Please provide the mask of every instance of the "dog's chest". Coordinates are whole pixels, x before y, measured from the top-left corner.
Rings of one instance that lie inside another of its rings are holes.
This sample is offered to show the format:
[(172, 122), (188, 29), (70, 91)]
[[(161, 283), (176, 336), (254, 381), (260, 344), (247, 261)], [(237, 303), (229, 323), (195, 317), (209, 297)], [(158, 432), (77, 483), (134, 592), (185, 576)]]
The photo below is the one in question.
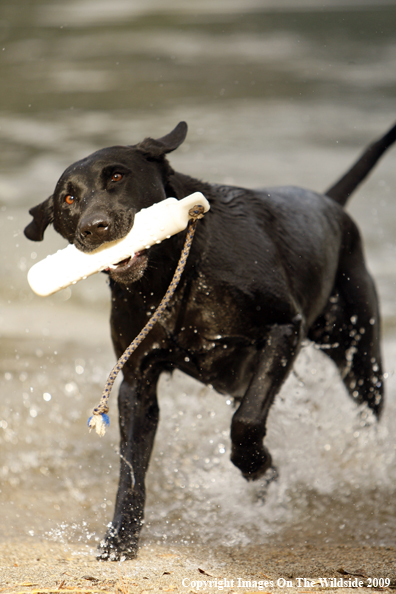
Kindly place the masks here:
[(244, 393), (250, 380), (254, 368), (257, 355), (257, 348), (254, 340), (241, 331), (240, 325), (228, 299), (216, 300), (210, 299), (210, 295), (200, 293), (194, 295), (187, 303), (176, 299), (174, 305), (160, 323), (168, 338), (164, 339), (163, 346), (167, 349), (169, 361), (178, 368), (198, 380), (211, 385), (220, 393), (227, 393), (236, 397), (241, 397)]
[[(218, 391), (238, 397), (243, 394), (250, 379), (257, 355), (257, 342), (250, 322), (246, 320), (245, 312), (237, 307), (234, 297), (216, 287), (200, 275), (198, 278), (179, 287), (169, 303), (164, 313), (143, 345), (143, 349), (135, 361), (139, 366), (141, 357), (157, 361), (166, 362), (204, 383), (213, 385)], [(130, 321), (137, 321), (137, 311), (146, 318), (154, 311), (159, 299), (153, 297), (138, 308), (133, 298), (117, 301), (113, 305), (113, 340), (120, 343), (120, 351), (124, 350), (133, 339), (136, 330), (129, 326)], [(143, 325), (143, 318), (138, 325)]]
[(177, 292), (167, 309), (167, 312), (160, 323), (179, 345), (182, 348), (200, 351), (207, 351), (238, 337), (251, 342), (247, 328), (248, 324), (231, 295), (210, 283), (201, 273), (197, 278)]

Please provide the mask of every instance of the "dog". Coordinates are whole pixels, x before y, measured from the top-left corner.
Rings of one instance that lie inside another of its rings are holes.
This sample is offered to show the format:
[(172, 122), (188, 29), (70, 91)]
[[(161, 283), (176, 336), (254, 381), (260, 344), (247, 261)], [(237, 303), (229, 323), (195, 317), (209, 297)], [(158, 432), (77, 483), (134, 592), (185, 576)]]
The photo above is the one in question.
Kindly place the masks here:
[[(352, 168), (324, 194), (295, 187), (252, 189), (206, 183), (174, 171), (165, 156), (182, 145), (187, 133), (187, 124), (181, 121), (172, 132), (158, 139), (147, 138), (136, 145), (109, 147), (98, 151), (68, 167), (58, 181), (53, 195), (29, 211), (34, 220), (24, 229), (27, 239), (42, 241), (46, 227), (52, 223), (56, 231), (83, 252), (90, 252), (103, 244), (124, 237), (133, 226), (135, 213), (169, 197), (181, 198), (200, 190), (212, 206), (198, 226), (182, 279), (161, 320), (125, 365), (119, 394), (120, 478), (113, 521), (98, 551), (98, 559), (135, 558), (144, 515), (145, 480), (159, 417), (157, 383), (161, 372), (178, 369), (223, 394), (233, 396), (238, 405), (231, 422), (231, 459), (248, 481), (261, 477), (271, 466), (271, 456), (263, 442), (266, 432), (266, 421), (272, 402), (289, 374), (304, 340), (313, 341), (336, 365), (347, 390), (357, 405), (365, 404), (379, 418), (383, 405), (383, 377), (380, 347), (380, 318), (376, 289), (365, 264), (361, 239), (357, 226), (343, 208), (349, 197), (396, 138), (396, 124), (386, 135), (368, 147)], [(182, 233), (132, 256), (107, 272), (112, 295), (111, 332), (115, 352), (118, 358), (137, 335), (166, 292), (180, 255), (186, 233)]]

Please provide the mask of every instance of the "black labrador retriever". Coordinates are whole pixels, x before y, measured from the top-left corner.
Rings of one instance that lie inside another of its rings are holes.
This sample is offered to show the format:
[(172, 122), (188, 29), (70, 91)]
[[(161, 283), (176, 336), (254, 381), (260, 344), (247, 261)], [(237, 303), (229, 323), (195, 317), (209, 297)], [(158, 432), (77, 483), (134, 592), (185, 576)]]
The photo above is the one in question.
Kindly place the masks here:
[[(239, 404), (231, 423), (232, 460), (247, 480), (258, 479), (271, 465), (271, 456), (263, 443), (270, 406), (292, 368), (304, 339), (315, 342), (336, 364), (349, 394), (357, 404), (365, 404), (379, 417), (383, 403), (383, 380), (380, 349), (380, 322), (376, 290), (365, 264), (359, 231), (342, 206), (384, 152), (396, 140), (396, 126), (368, 148), (347, 174), (323, 195), (295, 187), (266, 188), (258, 190), (206, 183), (174, 171), (164, 155), (178, 148), (187, 135), (187, 124), (181, 121), (171, 133), (157, 140), (149, 138), (134, 146), (118, 146), (102, 149), (68, 167), (58, 182), (53, 195), (29, 211), (34, 220), (24, 229), (28, 239), (41, 242), (46, 227), (52, 222), (57, 232), (86, 253), (107, 242), (124, 236), (133, 225), (136, 212), (168, 197), (182, 198), (198, 190), (210, 201), (211, 211), (200, 221), (182, 279), (163, 317), (126, 364), (119, 396), (119, 417), (121, 437), (120, 480), (113, 522), (98, 552), (101, 559), (135, 558), (145, 504), (145, 478), (158, 422), (157, 383), (161, 372), (177, 368), (221, 393), (233, 396)], [(184, 232), (127, 259), (109, 272), (112, 297), (111, 330), (115, 351), (119, 357), (141, 329), (166, 292), (182, 249)]]

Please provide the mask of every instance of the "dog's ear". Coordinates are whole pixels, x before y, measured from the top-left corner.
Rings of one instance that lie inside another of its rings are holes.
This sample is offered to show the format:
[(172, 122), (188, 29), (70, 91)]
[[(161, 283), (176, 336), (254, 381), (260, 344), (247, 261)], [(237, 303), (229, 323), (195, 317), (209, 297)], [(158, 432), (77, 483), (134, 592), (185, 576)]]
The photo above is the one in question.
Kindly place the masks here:
[(44, 236), (44, 232), (48, 225), (53, 222), (53, 198), (51, 195), (47, 200), (29, 210), (29, 214), (33, 215), (33, 221), (25, 228), (24, 233), (27, 238), (33, 241), (42, 241)]
[(164, 155), (173, 151), (181, 145), (185, 139), (187, 134), (187, 122), (182, 121), (168, 134), (158, 139), (147, 138), (134, 147), (149, 157), (156, 159), (163, 157)]

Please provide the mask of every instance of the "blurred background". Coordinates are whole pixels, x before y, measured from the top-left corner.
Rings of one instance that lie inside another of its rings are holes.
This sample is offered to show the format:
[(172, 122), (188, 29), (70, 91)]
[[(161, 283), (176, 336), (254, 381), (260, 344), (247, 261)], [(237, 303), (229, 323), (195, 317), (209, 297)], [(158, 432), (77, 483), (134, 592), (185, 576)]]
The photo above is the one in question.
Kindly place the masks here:
[[(104, 275), (98, 275), (45, 300), (32, 294), (25, 278), (31, 264), (66, 244), (50, 228), (43, 243), (34, 244), (24, 238), (23, 229), (30, 220), (27, 210), (50, 195), (62, 171), (71, 163), (104, 146), (135, 143), (147, 136), (160, 137), (184, 119), (190, 124), (187, 140), (170, 158), (174, 168), (207, 181), (248, 186), (295, 184), (321, 191), (330, 186), (370, 141), (384, 133), (396, 120), (396, 1), (386, 0), (167, 0), (3, 0), (0, 5), (0, 245), (0, 351), (0, 539), (43, 539), (81, 543), (82, 550), (92, 551), (112, 517), (119, 466), (116, 393), (111, 404), (111, 428), (103, 439), (87, 432), (86, 421), (114, 361), (108, 328), (109, 292)], [(267, 442), (280, 476), (273, 482), (246, 483), (230, 462), (229, 427), (233, 402), (179, 373), (162, 377), (160, 385), (161, 422), (148, 478), (148, 499), (142, 543), (156, 542), (237, 545), (268, 542), (307, 542), (395, 544), (396, 525), (395, 404), (396, 306), (394, 297), (396, 277), (396, 150), (391, 150), (348, 206), (363, 232), (369, 266), (378, 286), (382, 309), (387, 402), (381, 423), (377, 426), (350, 402), (331, 364), (308, 344), (302, 351), (295, 371), (278, 397), (269, 417)]]

